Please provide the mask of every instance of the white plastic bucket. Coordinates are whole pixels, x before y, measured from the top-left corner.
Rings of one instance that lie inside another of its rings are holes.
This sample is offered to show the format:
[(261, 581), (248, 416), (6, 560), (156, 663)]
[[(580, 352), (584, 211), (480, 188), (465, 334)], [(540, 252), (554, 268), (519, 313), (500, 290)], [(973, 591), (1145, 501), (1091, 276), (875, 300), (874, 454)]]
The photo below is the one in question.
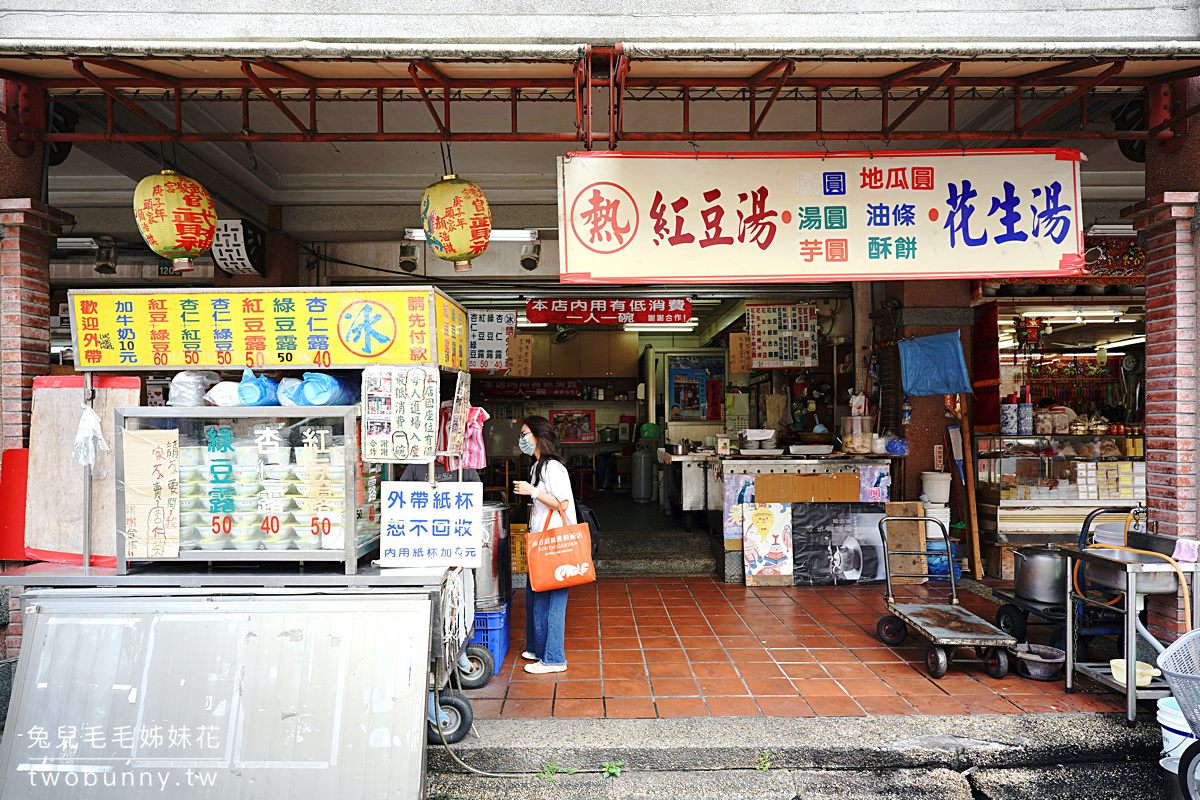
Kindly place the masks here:
[(1157, 720), (1160, 724), (1163, 743), (1163, 755), (1168, 758), (1173, 758), (1177, 759), (1182, 756), (1187, 747), (1198, 739), (1191, 734), (1190, 725), (1179, 709), (1178, 701), (1173, 697), (1168, 697), (1157, 700)]
[[(949, 530), (951, 522), (950, 510), (948, 505), (932, 503), (923, 503), (924, 516), (931, 518), (937, 519), (942, 522), (948, 534)], [(926, 539), (939, 541), (943, 540), (942, 532), (936, 524), (928, 523), (924, 523)]]
[(922, 473), (922, 491), (928, 498), (928, 503), (943, 504), (948, 503), (952, 478), (949, 473), (927, 471)]

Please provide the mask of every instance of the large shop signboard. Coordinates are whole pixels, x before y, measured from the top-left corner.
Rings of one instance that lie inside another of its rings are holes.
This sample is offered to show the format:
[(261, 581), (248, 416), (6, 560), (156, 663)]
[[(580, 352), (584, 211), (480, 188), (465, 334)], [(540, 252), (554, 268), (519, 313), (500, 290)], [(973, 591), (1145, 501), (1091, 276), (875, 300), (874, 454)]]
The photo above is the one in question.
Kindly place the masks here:
[(238, 367), (289, 369), (360, 367), (372, 364), (425, 364), (463, 370), (467, 368), (467, 323), (465, 310), (432, 288), (396, 290), (327, 288), (251, 290), (76, 291), (71, 293), (71, 319), (77, 365), (84, 370), (223, 369)]
[(560, 279), (569, 283), (801, 282), (805, 281), (985, 277), (1062, 277), (1083, 269), (1079, 151), (1063, 149), (956, 150), (813, 154), (573, 153), (559, 160)]

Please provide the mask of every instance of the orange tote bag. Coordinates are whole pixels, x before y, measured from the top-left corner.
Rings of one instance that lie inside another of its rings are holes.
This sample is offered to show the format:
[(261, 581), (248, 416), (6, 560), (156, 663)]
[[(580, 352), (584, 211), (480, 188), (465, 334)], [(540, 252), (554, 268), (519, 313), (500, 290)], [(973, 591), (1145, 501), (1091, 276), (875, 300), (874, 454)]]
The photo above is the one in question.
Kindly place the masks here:
[(553, 512), (547, 519), (545, 528), (539, 532), (530, 531), (527, 535), (527, 563), (530, 586), (536, 591), (546, 591), (580, 585), (595, 581), (595, 572), (591, 557), (590, 529), (586, 523), (549, 528), (554, 513), (558, 513), (561, 522), (565, 522), (561, 512)]

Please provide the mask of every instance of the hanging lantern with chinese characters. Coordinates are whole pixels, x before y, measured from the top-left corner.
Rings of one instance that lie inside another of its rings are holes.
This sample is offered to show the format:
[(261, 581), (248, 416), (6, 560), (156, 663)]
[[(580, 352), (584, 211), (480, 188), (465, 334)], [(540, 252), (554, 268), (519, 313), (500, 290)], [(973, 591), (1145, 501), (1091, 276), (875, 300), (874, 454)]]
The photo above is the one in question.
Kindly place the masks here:
[(455, 271), (463, 272), (471, 270), (471, 260), (483, 253), (488, 246), (491, 230), (491, 216), (488, 203), (480, 187), (474, 183), (451, 174), (425, 189), (422, 204), (423, 227), (427, 241), (436, 256), (455, 263)]
[(140, 232), (151, 249), (160, 256), (173, 260), (175, 272), (190, 272), (193, 268), (191, 260), (209, 250), (213, 241), (217, 219), (212, 198), (198, 181), (169, 170), (165, 170), (159, 174), (148, 176), (140, 181), (135, 190), (134, 212)]

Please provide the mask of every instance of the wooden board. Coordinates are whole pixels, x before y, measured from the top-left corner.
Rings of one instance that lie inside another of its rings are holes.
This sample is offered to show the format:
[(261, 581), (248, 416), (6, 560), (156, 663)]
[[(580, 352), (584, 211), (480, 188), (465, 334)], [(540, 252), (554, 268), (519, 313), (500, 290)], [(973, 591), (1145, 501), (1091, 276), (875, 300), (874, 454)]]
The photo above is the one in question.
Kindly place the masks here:
[[(922, 522), (891, 522), (887, 527), (889, 552), (898, 551), (922, 551), (926, 548)], [(928, 558), (918, 555), (889, 555), (889, 563), (893, 573), (927, 574)], [(923, 505), (919, 502), (888, 502), (884, 508), (888, 517), (910, 517), (923, 515)], [(898, 585), (906, 585), (924, 583), (928, 578), (893, 578), (892, 583)]]
[[(82, 555), (84, 539), (85, 469), (72, 458), (71, 451), (82, 411), (83, 388), (44, 388), (35, 386), (33, 394), (25, 533), (25, 548), (50, 553)], [(114, 410), (119, 407), (138, 406), (141, 388), (105, 388), (99, 379), (93, 406), (101, 419), (104, 439), (111, 449), (100, 453), (92, 481), (92, 555), (114, 557), (116, 551)], [(45, 559), (70, 560), (43, 555)]]
[(983, 579), (984, 574), (981, 551), (976, 496), (975, 454), (972, 435), (971, 416), (972, 396), (960, 395), (961, 406), (963, 410), (961, 425), (962, 444), (964, 456), (964, 481), (966, 490), (967, 520), (967, 547), (972, 575), (977, 580)]
[(762, 503), (859, 502), (861, 481), (859, 473), (767, 473), (756, 476), (755, 484), (755, 500)]

